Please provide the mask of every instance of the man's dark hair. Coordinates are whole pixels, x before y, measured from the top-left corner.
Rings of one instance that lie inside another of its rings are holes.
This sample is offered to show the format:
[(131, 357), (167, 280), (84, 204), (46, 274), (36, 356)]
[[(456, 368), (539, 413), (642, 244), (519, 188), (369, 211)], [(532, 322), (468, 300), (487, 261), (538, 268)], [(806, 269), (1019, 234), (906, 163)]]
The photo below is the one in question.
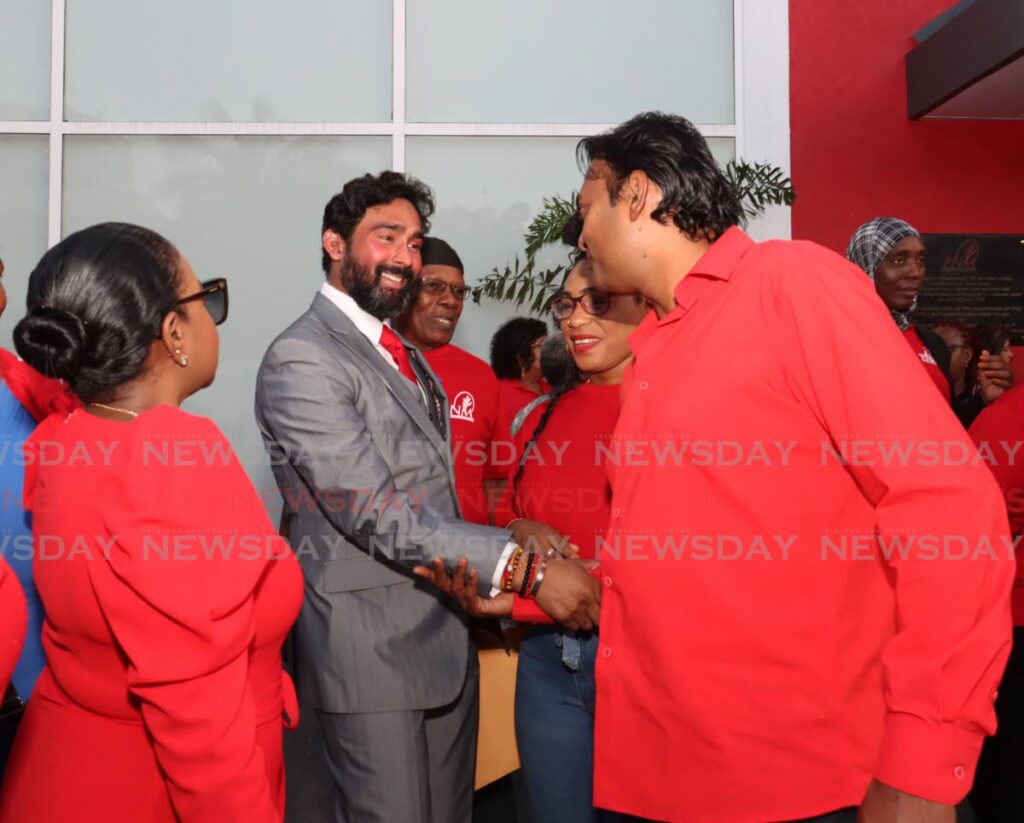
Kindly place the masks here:
[[(348, 245), (356, 227), (370, 208), (387, 204), (398, 199), (404, 199), (411, 203), (419, 215), (424, 233), (428, 231), (430, 226), (429, 219), (435, 208), (432, 191), (423, 182), (410, 175), (392, 171), (384, 171), (377, 175), (365, 174), (346, 183), (341, 192), (332, 197), (325, 207), (321, 234), (329, 229), (338, 233)], [(322, 255), (322, 266), (325, 273), (329, 271), (331, 259), (324, 249)]]
[(548, 327), (543, 321), (533, 318), (516, 318), (509, 320), (501, 326), (492, 338), (490, 349), (490, 360), (492, 368), (498, 378), (505, 379), (520, 379), (524, 370), (532, 366), (534, 360), (533, 341), (548, 334)]
[(634, 171), (642, 171), (663, 191), (660, 206), (652, 212), (652, 218), (666, 225), (671, 220), (683, 233), (694, 239), (701, 231), (712, 241), (731, 227), (743, 222), (743, 211), (738, 193), (715, 161), (705, 139), (693, 125), (683, 117), (657, 112), (649, 112), (638, 115), (608, 132), (582, 139), (576, 148), (580, 165), (586, 172), (593, 161), (601, 160), (608, 164), (613, 175), (607, 182), (612, 203), (616, 202), (626, 178)]

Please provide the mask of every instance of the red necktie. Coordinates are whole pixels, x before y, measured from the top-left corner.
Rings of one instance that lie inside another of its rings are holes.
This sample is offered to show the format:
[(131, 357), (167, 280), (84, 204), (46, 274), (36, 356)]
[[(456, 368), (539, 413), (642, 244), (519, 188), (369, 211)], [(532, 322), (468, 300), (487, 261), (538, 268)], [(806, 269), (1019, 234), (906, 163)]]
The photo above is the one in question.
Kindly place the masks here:
[(406, 349), (396, 333), (389, 326), (383, 325), (381, 335), (380, 344), (393, 358), (398, 366), (399, 372), (418, 386), (418, 380), (411, 366)]

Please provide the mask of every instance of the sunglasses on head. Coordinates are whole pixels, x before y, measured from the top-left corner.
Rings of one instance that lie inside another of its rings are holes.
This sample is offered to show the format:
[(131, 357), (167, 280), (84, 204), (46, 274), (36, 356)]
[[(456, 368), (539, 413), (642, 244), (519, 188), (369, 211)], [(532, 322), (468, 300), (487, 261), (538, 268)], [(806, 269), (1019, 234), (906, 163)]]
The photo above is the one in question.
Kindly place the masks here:
[(176, 305), (180, 305), (198, 300), (202, 300), (215, 325), (220, 325), (226, 320), (228, 313), (228, 295), (227, 282), (225, 278), (217, 278), (201, 283), (200, 291), (178, 300)]

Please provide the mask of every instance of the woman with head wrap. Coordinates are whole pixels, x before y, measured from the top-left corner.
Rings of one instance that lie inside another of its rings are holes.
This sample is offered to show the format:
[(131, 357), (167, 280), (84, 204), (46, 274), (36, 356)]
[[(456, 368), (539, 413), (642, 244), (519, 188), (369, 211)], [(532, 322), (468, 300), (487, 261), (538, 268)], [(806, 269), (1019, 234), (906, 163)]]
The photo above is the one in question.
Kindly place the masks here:
[[(944, 339), (928, 325), (913, 321), (912, 314), (917, 306), (919, 291), (925, 279), (925, 245), (918, 231), (908, 223), (897, 218), (878, 217), (862, 225), (852, 234), (846, 256), (873, 279), (876, 291), (885, 304), (913, 350), (943, 395), (953, 403), (953, 379), (950, 372), (951, 352)], [(1004, 388), (1012, 385), (1013, 379), (1009, 363), (984, 351), (977, 364), (980, 373), (987, 379)]]
[(911, 316), (917, 305), (918, 293), (925, 277), (925, 247), (918, 231), (909, 224), (896, 218), (880, 217), (863, 224), (852, 234), (846, 256), (866, 272), (873, 281), (876, 290), (939, 390), (952, 403), (952, 389), (953, 381), (950, 371), (951, 353), (944, 340), (928, 326), (914, 323)]

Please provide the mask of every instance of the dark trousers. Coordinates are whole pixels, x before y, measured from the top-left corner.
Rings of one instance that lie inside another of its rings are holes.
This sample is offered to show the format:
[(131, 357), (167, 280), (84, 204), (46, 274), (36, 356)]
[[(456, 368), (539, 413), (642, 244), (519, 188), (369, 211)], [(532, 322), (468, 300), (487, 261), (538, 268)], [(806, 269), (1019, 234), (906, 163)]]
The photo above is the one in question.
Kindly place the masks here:
[(977, 823), (1019, 823), (1024, 820), (1024, 627), (1014, 627), (1013, 646), (995, 705), (998, 727), (996, 735), (986, 739), (979, 761), (973, 788), (969, 796), (970, 803), (974, 810)]
[(359, 714), (336, 714), (317, 711), (329, 769), (335, 785), (334, 823), (471, 823), (479, 704), (478, 695), (479, 671), (473, 654), (462, 695), (454, 703), (440, 709)]

